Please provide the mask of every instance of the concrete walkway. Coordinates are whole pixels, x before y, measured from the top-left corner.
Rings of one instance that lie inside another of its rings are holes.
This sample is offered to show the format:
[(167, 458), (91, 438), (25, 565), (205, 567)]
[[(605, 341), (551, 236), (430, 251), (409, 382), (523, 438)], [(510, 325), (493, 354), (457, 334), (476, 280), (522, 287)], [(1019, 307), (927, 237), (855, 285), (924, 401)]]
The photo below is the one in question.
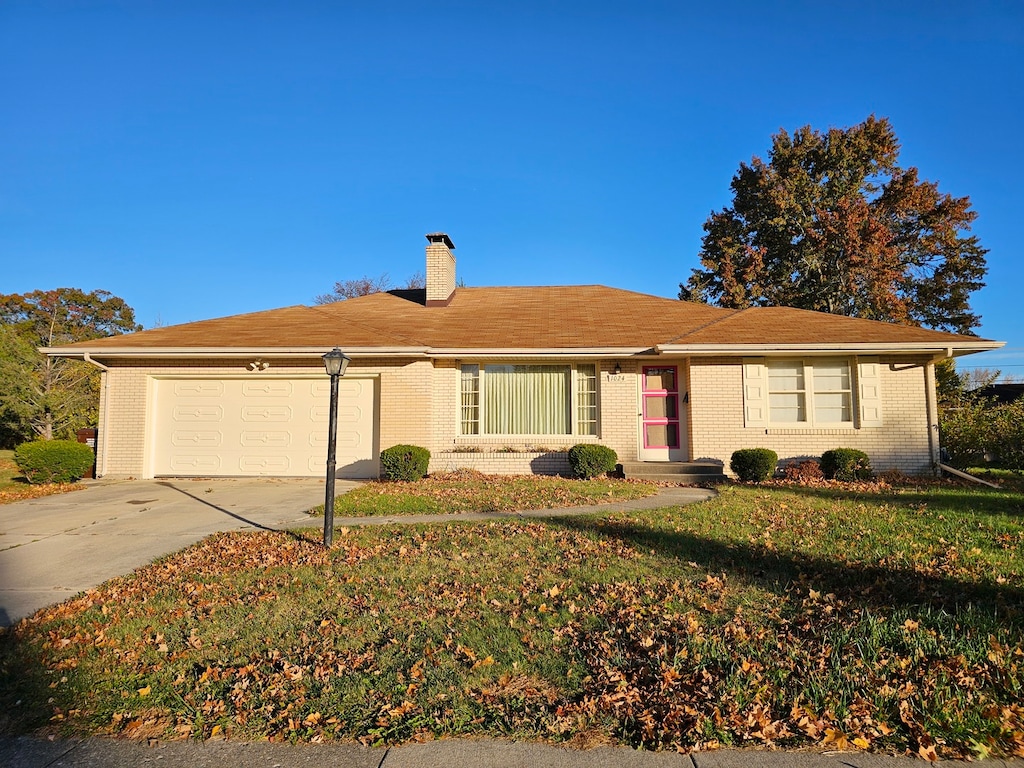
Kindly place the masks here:
[[(855, 752), (827, 753), (738, 750), (725, 750), (690, 754), (640, 752), (626, 748), (604, 747), (586, 750), (575, 750), (551, 745), (482, 739), (454, 739), (374, 749), (353, 745), (291, 745), (228, 741), (143, 743), (101, 739), (51, 741), (26, 737), (0, 740), (0, 765), (21, 768), (135, 768), (143, 765), (164, 768), (340, 768), (911, 768), (927, 764), (918, 758), (876, 755)], [(1024, 759), (984, 761), (983, 765), (993, 768), (1024, 768)], [(939, 765), (966, 765), (958, 762), (945, 762)]]

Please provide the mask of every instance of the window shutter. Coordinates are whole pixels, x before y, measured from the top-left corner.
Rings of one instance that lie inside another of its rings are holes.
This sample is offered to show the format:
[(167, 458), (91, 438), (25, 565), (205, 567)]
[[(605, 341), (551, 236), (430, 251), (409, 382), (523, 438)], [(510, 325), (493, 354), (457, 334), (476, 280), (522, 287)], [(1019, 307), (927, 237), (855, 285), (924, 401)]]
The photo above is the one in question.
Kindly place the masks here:
[(882, 426), (881, 372), (878, 358), (858, 358), (858, 370), (860, 427), (877, 427)]
[(743, 378), (744, 419), (746, 427), (766, 427), (768, 423), (768, 414), (767, 369), (763, 358), (742, 358)]

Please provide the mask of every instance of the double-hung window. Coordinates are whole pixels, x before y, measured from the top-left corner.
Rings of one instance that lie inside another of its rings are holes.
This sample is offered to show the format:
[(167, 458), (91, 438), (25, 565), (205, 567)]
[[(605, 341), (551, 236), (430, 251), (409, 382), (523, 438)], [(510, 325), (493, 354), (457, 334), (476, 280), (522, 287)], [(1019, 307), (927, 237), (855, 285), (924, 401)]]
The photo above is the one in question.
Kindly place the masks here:
[(566, 434), (595, 435), (597, 431), (596, 367), (592, 364), (558, 365), (516, 364), (470, 364), (461, 366), (460, 387), (460, 433), (464, 435), (549, 435)]
[(850, 361), (845, 359), (814, 359), (810, 360), (768, 360), (767, 365), (768, 414), (770, 424), (838, 425), (853, 425), (853, 383)]

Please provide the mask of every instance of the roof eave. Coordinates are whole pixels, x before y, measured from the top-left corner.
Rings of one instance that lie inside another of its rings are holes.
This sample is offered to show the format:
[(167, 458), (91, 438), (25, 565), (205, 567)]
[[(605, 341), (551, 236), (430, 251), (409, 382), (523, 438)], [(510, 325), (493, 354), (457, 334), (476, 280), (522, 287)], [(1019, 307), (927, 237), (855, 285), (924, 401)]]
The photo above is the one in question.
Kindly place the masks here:
[[(360, 348), (342, 347), (350, 357), (420, 357), (443, 358), (482, 357), (594, 357), (629, 356), (653, 352), (652, 347), (592, 347), (570, 348), (438, 348), (416, 347), (364, 347)], [(319, 356), (329, 351), (329, 347), (299, 347), (285, 348), (263, 347), (233, 348), (168, 347), (154, 348), (129, 347), (107, 348), (54, 347), (39, 349), (42, 353), (52, 357), (65, 357), (80, 358), (87, 354), (95, 358), (186, 358), (191, 357), (242, 358), (257, 355), (279, 358), (306, 358)]]
[(587, 347), (565, 348), (431, 348), (428, 352), (429, 356), (435, 358), (462, 358), (471, 357), (475, 358), (494, 357), (508, 358), (513, 357), (563, 357), (570, 358), (631, 356), (654, 352), (650, 346), (644, 347)]
[[(243, 358), (255, 355), (278, 358), (308, 358), (321, 356), (332, 349), (331, 345), (311, 347), (238, 347), (234, 348), (218, 347), (128, 347), (102, 348), (77, 348), (63, 347), (39, 348), (40, 352), (51, 357), (81, 358), (88, 355), (94, 358), (181, 358), (198, 357), (221, 358)], [(427, 357), (427, 350), (423, 347), (345, 347), (344, 351), (351, 357)]]
[(665, 344), (654, 347), (659, 354), (681, 354), (693, 356), (713, 356), (747, 354), (767, 355), (800, 353), (810, 355), (842, 352), (861, 354), (891, 354), (895, 353), (936, 354), (953, 357), (1001, 348), (1006, 342), (980, 340), (976, 342), (949, 344), (933, 342), (896, 342), (884, 343), (872, 342), (850, 343), (800, 343), (786, 344), (770, 343), (748, 344)]

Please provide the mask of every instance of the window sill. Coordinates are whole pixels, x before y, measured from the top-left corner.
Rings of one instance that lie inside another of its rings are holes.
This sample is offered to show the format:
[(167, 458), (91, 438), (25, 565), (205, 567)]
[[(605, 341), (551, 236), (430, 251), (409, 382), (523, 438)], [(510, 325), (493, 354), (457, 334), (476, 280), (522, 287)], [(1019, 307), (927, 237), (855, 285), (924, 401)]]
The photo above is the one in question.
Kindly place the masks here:
[(498, 448), (511, 444), (525, 444), (542, 445), (549, 444), (562, 444), (569, 446), (582, 442), (599, 442), (600, 437), (596, 435), (541, 434), (535, 435), (511, 434), (507, 435), (491, 434), (483, 435), (459, 435), (454, 439), (457, 446), (471, 446), (483, 448), (493, 447)]
[(838, 425), (830, 427), (801, 426), (769, 427), (765, 430), (766, 434), (773, 435), (857, 435), (860, 431), (852, 425)]

